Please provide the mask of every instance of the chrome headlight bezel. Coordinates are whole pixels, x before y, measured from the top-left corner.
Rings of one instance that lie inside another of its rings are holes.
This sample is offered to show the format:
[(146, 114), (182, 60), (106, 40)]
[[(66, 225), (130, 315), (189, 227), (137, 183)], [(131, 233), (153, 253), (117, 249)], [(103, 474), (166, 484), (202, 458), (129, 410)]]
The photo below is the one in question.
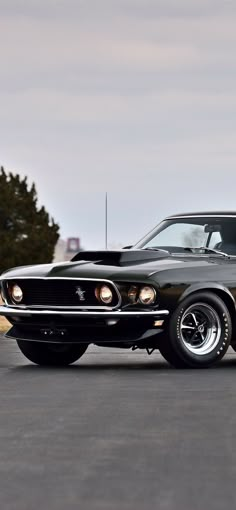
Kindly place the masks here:
[(3, 288), (0, 286), (0, 298), (4, 304), (5, 302), (6, 304), (6, 300)]

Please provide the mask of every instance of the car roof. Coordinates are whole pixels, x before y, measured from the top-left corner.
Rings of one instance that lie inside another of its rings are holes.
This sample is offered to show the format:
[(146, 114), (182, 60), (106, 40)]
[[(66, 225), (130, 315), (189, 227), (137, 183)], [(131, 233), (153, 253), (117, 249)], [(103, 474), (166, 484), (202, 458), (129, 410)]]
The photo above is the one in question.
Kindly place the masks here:
[(182, 218), (201, 217), (236, 217), (236, 211), (208, 211), (204, 212), (197, 212), (181, 213), (173, 215), (168, 216), (166, 219)]

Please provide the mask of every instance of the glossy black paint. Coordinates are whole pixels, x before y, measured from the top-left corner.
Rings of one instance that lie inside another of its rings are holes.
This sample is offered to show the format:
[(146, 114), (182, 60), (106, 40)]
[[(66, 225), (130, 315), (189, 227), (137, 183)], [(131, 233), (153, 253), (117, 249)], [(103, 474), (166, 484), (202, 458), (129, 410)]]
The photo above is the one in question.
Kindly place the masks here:
[[(82, 260), (61, 264), (26, 267), (10, 270), (3, 275), (3, 285), (5, 280), (30, 277), (63, 278), (95, 278), (112, 280), (118, 286), (126, 282), (130, 283), (151, 284), (156, 288), (158, 295), (158, 304), (160, 309), (168, 309), (171, 313), (175, 308), (179, 301), (191, 293), (204, 289), (211, 289), (222, 296), (230, 306), (231, 312), (234, 312), (236, 296), (236, 259), (225, 259), (219, 256), (200, 255), (167, 256), (161, 252), (145, 252), (139, 249), (139, 252), (106, 252), (98, 256), (97, 260), (85, 260), (92, 258), (96, 259), (95, 252), (93, 255), (82, 252), (79, 256)], [(98, 342), (109, 341), (108, 329), (105, 324), (91, 324), (85, 329), (80, 320), (66, 320), (54, 321), (57, 327), (63, 327), (71, 329), (71, 340), (76, 341), (76, 331), (87, 341), (91, 338)], [(137, 322), (131, 319), (122, 322), (112, 336), (111, 341), (131, 342), (140, 341), (147, 330), (152, 328), (153, 321), (149, 318), (141, 321), (137, 332)], [(20, 329), (29, 327), (30, 332), (24, 335), (31, 338), (40, 339), (35, 331), (47, 326), (48, 320), (42, 316), (42, 320), (24, 319), (17, 323), (13, 320), (16, 329), (11, 332), (11, 336), (20, 336)], [(162, 330), (154, 330), (155, 334), (162, 333)], [(129, 308), (136, 308), (131, 304)]]
[[(112, 282), (118, 289), (122, 299), (119, 310), (132, 312), (131, 316), (123, 317), (117, 312), (118, 322), (113, 325), (109, 324), (105, 314), (97, 317), (88, 314), (84, 308), (84, 315), (72, 316), (45, 314), (43, 308), (40, 315), (17, 316), (16, 309), (6, 306), (7, 316), (14, 326), (7, 335), (17, 338), (21, 338), (39, 341), (49, 341), (44, 332), (49, 328), (53, 329), (50, 341), (83, 342), (112, 345), (148, 347), (158, 346), (160, 335), (167, 333), (171, 315), (181, 301), (190, 294), (203, 290), (211, 291), (219, 295), (225, 302), (230, 312), (235, 333), (236, 281), (236, 257), (225, 257), (217, 254), (191, 253), (170, 254), (162, 250), (146, 250), (133, 248), (116, 251), (86, 251), (78, 253), (71, 262), (15, 268), (4, 273), (1, 278), (2, 287), (6, 294), (8, 281), (14, 282), (20, 279), (80, 279), (103, 280)], [(127, 301), (128, 287), (135, 285), (151, 285), (156, 289), (157, 301), (151, 306), (144, 306), (139, 303), (131, 304)], [(193, 216), (222, 216), (231, 215), (236, 218), (236, 213), (216, 213), (189, 213)], [(155, 316), (141, 316), (141, 312), (153, 311)], [(159, 327), (153, 323), (162, 318), (164, 323)], [(169, 312), (169, 316), (160, 316), (162, 310)], [(59, 335), (63, 330), (63, 340)], [(4, 315), (3, 306), (0, 313)], [(183, 217), (180, 213), (176, 218)]]

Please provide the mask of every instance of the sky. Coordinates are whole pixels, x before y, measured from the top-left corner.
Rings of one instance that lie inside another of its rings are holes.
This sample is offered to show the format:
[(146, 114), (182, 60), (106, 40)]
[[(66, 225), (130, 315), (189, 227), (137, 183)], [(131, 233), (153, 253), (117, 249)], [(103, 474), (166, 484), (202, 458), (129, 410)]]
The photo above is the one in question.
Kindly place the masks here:
[(60, 225), (62, 238), (80, 236), (83, 248), (104, 248), (104, 196), (108, 191), (108, 234), (110, 247), (134, 243), (168, 214), (186, 211), (218, 209), (236, 210), (236, 2), (224, 0), (68, 0), (0, 0), (0, 163), (7, 170), (27, 175), (30, 183), (35, 181), (39, 200)]

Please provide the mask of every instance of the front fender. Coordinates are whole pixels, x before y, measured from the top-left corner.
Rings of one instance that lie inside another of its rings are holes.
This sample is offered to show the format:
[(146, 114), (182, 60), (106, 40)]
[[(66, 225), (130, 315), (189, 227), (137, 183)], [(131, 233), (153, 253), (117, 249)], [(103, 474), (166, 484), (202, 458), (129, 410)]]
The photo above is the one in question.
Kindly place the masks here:
[(181, 302), (187, 297), (192, 294), (196, 292), (203, 291), (215, 291), (219, 294), (217, 295), (224, 293), (230, 300), (232, 307), (233, 305), (234, 311), (236, 308), (236, 303), (234, 298), (232, 294), (228, 288), (223, 285), (217, 283), (207, 282), (201, 283), (203, 282), (195, 284), (194, 284), (188, 287), (181, 295), (179, 299), (179, 303)]

